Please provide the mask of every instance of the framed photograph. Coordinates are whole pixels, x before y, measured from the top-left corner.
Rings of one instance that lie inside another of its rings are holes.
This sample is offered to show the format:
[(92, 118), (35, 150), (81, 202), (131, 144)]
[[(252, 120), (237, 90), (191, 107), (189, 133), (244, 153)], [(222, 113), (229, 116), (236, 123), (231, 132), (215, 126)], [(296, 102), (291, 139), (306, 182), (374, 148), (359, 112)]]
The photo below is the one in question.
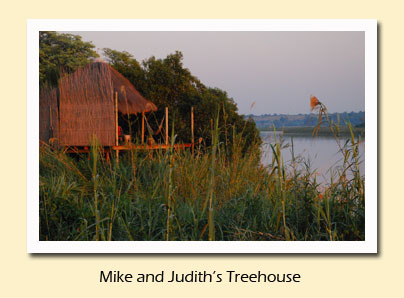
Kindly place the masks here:
[(27, 253), (377, 253), (377, 201), (378, 195), (377, 162), (377, 20), (51, 20), (28, 20), (27, 27), (27, 173)]

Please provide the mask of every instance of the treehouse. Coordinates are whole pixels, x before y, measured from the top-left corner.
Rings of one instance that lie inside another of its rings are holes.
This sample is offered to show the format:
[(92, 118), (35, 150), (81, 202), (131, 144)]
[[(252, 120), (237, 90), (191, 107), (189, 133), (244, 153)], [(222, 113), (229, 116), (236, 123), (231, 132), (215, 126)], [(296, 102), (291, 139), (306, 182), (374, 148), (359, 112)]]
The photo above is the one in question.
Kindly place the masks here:
[[(86, 151), (95, 137), (99, 146), (118, 151), (131, 149), (137, 147), (130, 142), (129, 136), (124, 144), (120, 138), (120, 121), (118, 115), (142, 115), (141, 128), (141, 148), (152, 149), (159, 148), (158, 144), (152, 144), (144, 143), (144, 128), (145, 114), (156, 111), (157, 107), (150, 101), (144, 98), (127, 79), (107, 63), (96, 61), (82, 68), (71, 74), (64, 76), (59, 80), (57, 88), (51, 89), (45, 88), (41, 91), (39, 103), (39, 133), (41, 142), (55, 144), (67, 150)], [(168, 147), (168, 111), (166, 107), (165, 116), (165, 135), (163, 147)], [(159, 131), (161, 132), (162, 120)], [(193, 134), (193, 122), (192, 124), (192, 136)]]

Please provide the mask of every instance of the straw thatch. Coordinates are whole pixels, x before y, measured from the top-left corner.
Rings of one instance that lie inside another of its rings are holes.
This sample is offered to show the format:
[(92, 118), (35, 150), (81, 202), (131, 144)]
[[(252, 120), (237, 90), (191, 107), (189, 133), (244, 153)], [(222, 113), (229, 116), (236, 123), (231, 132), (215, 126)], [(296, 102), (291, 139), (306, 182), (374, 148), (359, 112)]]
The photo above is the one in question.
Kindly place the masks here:
[(118, 92), (118, 109), (120, 113), (127, 114), (136, 114), (138, 113), (156, 111), (157, 107), (151, 102), (144, 98), (127, 79), (116, 70), (108, 65), (111, 72), (111, 76), (114, 92)]
[[(59, 81), (58, 88), (41, 94), (40, 120), (41, 124), (41, 139), (47, 142), (50, 137), (50, 120), (45, 120), (57, 117), (53, 123), (58, 123), (58, 141), (61, 146), (89, 146), (94, 135), (101, 146), (115, 146), (115, 93), (118, 92), (118, 111), (124, 114), (134, 114), (158, 110), (156, 106), (141, 95), (130, 82), (108, 64), (100, 62), (95, 62), (77, 70), (72, 74), (63, 76)], [(46, 112), (46, 108), (50, 111), (55, 110), (59, 113)]]
[(39, 105), (39, 136), (41, 141), (47, 143), (51, 140), (57, 140), (59, 136), (58, 106), (57, 105), (57, 90), (46, 87), (41, 90)]
[(78, 70), (72, 74), (62, 77), (59, 82), (60, 140), (60, 145), (75, 146), (84, 146), (89, 145), (93, 136), (96, 137), (99, 144), (104, 146), (113, 145), (115, 142), (115, 122), (114, 111), (113, 90), (111, 77), (111, 73), (108, 65), (101, 63), (94, 63)]

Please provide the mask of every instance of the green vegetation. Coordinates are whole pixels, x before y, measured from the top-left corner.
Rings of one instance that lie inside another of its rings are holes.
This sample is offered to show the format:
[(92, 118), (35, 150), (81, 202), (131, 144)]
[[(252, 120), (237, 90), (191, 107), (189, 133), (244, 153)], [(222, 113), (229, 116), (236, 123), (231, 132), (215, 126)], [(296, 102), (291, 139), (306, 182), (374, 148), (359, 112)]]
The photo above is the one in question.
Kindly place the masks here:
[[(173, 123), (177, 134), (177, 142), (190, 143), (191, 139), (190, 122), (190, 110), (193, 105), (194, 111), (195, 141), (201, 140), (208, 147), (212, 142), (212, 136), (211, 131), (216, 110), (219, 104), (223, 114), (218, 124), (220, 129), (227, 131), (229, 127), (234, 128), (236, 133), (241, 133), (246, 140), (243, 146), (243, 152), (247, 151), (249, 146), (258, 138), (259, 133), (254, 121), (246, 119), (238, 114), (237, 107), (233, 99), (228, 96), (226, 92), (217, 88), (211, 88), (204, 85), (187, 69), (183, 67), (182, 61), (183, 57), (181, 52), (176, 52), (163, 59), (158, 59), (151, 57), (142, 62), (138, 62), (131, 54), (110, 49), (104, 49), (104, 54), (110, 64), (129, 80), (142, 95), (156, 105), (159, 110), (150, 117), (149, 126), (154, 131), (158, 131), (160, 122), (164, 115), (164, 108), (168, 106), (170, 115), (169, 120), (169, 128)], [(56, 86), (61, 73), (70, 73), (89, 63), (98, 55), (94, 50), (95, 46), (89, 42), (83, 42), (80, 36), (69, 34), (60, 34), (56, 32), (42, 31), (39, 37), (40, 63), (40, 86), (48, 85)], [(130, 119), (124, 119), (122, 127), (126, 132), (135, 132), (140, 125), (140, 118), (131, 114)], [(226, 133), (220, 136), (220, 142), (230, 142)], [(134, 128), (129, 128), (128, 122), (132, 124)]]
[[(201, 82), (187, 69), (183, 67), (182, 61), (183, 57), (182, 53), (177, 51), (163, 59), (149, 58), (140, 63), (130, 54), (109, 49), (104, 49), (104, 53), (111, 65), (127, 78), (144, 97), (152, 101), (159, 109), (152, 118), (163, 119), (164, 107), (168, 107), (170, 112), (169, 123), (170, 128), (175, 118), (175, 128), (178, 142), (189, 143), (191, 139), (190, 124), (190, 112), (192, 105), (194, 109), (195, 140), (202, 139), (204, 144), (208, 146), (212, 144), (212, 134), (213, 120), (218, 104), (223, 114), (218, 123), (219, 129), (225, 130), (231, 127), (235, 129), (237, 133), (242, 133), (246, 141), (243, 145), (244, 152), (248, 149), (249, 145), (258, 139), (259, 132), (254, 121), (245, 118), (238, 114), (236, 105), (233, 99), (228, 97), (226, 92), (217, 88), (211, 88), (206, 86)], [(140, 127), (140, 116), (130, 119), (136, 127)], [(158, 130), (159, 121), (150, 121), (150, 125), (154, 131)], [(220, 136), (220, 142), (229, 142), (228, 134), (226, 133)], [(122, 128), (129, 130), (126, 126)]]
[(94, 50), (95, 46), (87, 42), (83, 42), (80, 36), (69, 34), (60, 34), (50, 31), (41, 31), (39, 34), (39, 67), (40, 85), (41, 87), (45, 85), (56, 86), (61, 73), (69, 73), (89, 63), (91, 58), (99, 57), (98, 55)]
[[(261, 165), (258, 144), (254, 143), (246, 154), (242, 154), (243, 140), (241, 134), (231, 134), (232, 142), (227, 145), (214, 141), (210, 151), (196, 148), (194, 156), (190, 151), (174, 151), (136, 152), (121, 156), (119, 164), (114, 161), (108, 162), (95, 145), (89, 156), (69, 156), (62, 152), (46, 147), (41, 147), (40, 156), (40, 240), (364, 240), (365, 234), (364, 224), (365, 210), (364, 177), (360, 174), (357, 154), (359, 145), (352, 136), (341, 149), (344, 156), (343, 168), (338, 169), (338, 179), (331, 181), (326, 185), (319, 185), (306, 161), (296, 158), (289, 164), (284, 163), (279, 142), (272, 144), (273, 158), (271, 165), (267, 169)], [(220, 135), (225, 133), (217, 128), (212, 131), (215, 140), (219, 140)], [(298, 171), (299, 165), (306, 165), (305, 170)]]
[[(119, 164), (113, 158), (109, 162), (94, 138), (89, 155), (69, 155), (58, 149), (44, 145), (40, 147), (39, 215), (40, 219), (40, 240), (208, 240), (365, 240), (365, 206), (364, 177), (359, 171), (358, 147), (353, 128), (348, 124), (349, 135), (344, 142), (338, 143), (343, 162), (341, 168), (334, 169), (337, 177), (325, 184), (319, 185), (308, 161), (294, 157), (290, 163), (283, 162), (281, 146), (278, 142), (271, 144), (273, 160), (267, 168), (260, 163), (260, 137), (254, 121), (239, 115), (234, 101), (222, 90), (205, 86), (182, 65), (182, 54), (177, 52), (162, 59), (151, 58), (139, 63), (128, 53), (105, 49), (105, 54), (112, 66), (128, 78), (143, 95), (162, 109), (167, 105), (170, 111), (171, 147), (168, 151), (159, 150), (144, 152), (135, 150), (121, 154)], [(41, 85), (56, 85), (61, 70), (68, 73), (89, 62), (96, 54), (91, 43), (83, 43), (80, 37), (49, 32), (40, 32), (40, 65)], [(195, 112), (195, 140), (200, 140), (192, 155), (191, 150), (175, 151), (174, 143), (189, 142), (189, 122), (191, 105)], [(317, 130), (321, 131), (321, 115), (325, 115), (332, 134), (338, 142), (339, 127), (332, 124), (324, 106), (319, 101), (320, 113)], [(127, 120), (136, 127), (138, 119), (133, 117)], [(155, 114), (158, 120), (163, 115)]]

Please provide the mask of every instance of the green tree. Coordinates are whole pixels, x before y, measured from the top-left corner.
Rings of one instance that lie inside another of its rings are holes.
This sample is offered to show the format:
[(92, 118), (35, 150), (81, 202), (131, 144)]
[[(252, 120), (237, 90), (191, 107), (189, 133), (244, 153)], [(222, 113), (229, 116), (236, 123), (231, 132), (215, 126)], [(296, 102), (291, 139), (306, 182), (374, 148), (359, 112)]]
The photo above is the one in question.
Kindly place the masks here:
[[(168, 106), (170, 113), (169, 128), (174, 120), (175, 132), (178, 136), (177, 141), (182, 142), (190, 142), (191, 137), (190, 126), (190, 108), (194, 106), (195, 116), (195, 140), (202, 138), (205, 144), (209, 145), (211, 141), (211, 122), (220, 106), (220, 119), (221, 141), (227, 143), (233, 136), (233, 132), (241, 136), (245, 142), (245, 149), (254, 142), (259, 141), (259, 134), (254, 121), (248, 120), (237, 113), (237, 107), (233, 99), (228, 96), (226, 92), (217, 88), (210, 88), (201, 83), (182, 63), (183, 55), (178, 51), (162, 59), (157, 59), (153, 56), (140, 63), (128, 52), (121, 52), (106, 48), (104, 54), (110, 64), (129, 80), (141, 94), (156, 104), (160, 109), (155, 115), (158, 120), (164, 116), (164, 108)], [(70, 73), (92, 61), (98, 55), (94, 50), (95, 46), (90, 42), (83, 42), (81, 36), (69, 34), (62, 34), (51, 31), (40, 31), (39, 36), (39, 56), (40, 86), (48, 85), (56, 86), (61, 73)], [(150, 121), (149, 123), (155, 131), (158, 127), (159, 121)], [(131, 120), (140, 125), (139, 120), (135, 118)]]
[(233, 137), (233, 133), (240, 134), (244, 140), (244, 152), (253, 142), (260, 142), (259, 134), (254, 121), (246, 119), (237, 113), (237, 107), (233, 99), (228, 96), (226, 92), (217, 88), (210, 88), (201, 83), (182, 63), (183, 56), (181, 52), (176, 52), (163, 59), (156, 59), (154, 56), (145, 60), (140, 64), (131, 54), (104, 48), (104, 53), (110, 64), (131, 81), (141, 94), (156, 104), (159, 110), (156, 114), (159, 119), (164, 116), (164, 108), (168, 107), (171, 115), (169, 119), (171, 128), (171, 121), (175, 121), (175, 132), (178, 136), (178, 142), (189, 142), (191, 138), (190, 127), (190, 108), (194, 107), (195, 114), (194, 118), (195, 126), (195, 140), (201, 138), (208, 146), (211, 142), (211, 122), (220, 106), (220, 119), (219, 126), (221, 133), (221, 141), (226, 143)]
[(121, 52), (107, 48), (103, 49), (105, 57), (110, 64), (131, 82), (140, 93), (144, 95), (145, 89), (145, 72), (139, 62), (129, 53), (125, 51)]
[(89, 63), (92, 58), (98, 57), (98, 55), (94, 50), (95, 46), (89, 42), (83, 42), (81, 36), (69, 34), (62, 34), (52, 31), (41, 31), (39, 34), (39, 63), (40, 85), (41, 86), (45, 85), (56, 86), (61, 73), (69, 73)]

